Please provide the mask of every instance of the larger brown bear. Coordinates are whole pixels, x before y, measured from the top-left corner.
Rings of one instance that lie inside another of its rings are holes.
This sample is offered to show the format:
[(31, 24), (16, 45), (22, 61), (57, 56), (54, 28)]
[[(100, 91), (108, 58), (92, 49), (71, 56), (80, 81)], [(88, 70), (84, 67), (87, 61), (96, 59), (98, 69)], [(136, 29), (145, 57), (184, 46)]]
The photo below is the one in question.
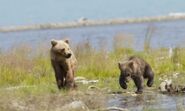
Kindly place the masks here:
[(51, 44), (52, 46), (50, 50), (51, 59), (51, 63), (53, 67), (55, 74), (57, 85), (59, 89), (64, 88), (71, 88), (69, 89), (76, 87), (74, 80), (74, 75), (77, 61), (71, 49), (70, 48), (69, 44), (69, 40), (51, 40)]
[(144, 79), (148, 79), (147, 84), (148, 87), (151, 87), (153, 85), (154, 75), (154, 74), (149, 64), (141, 58), (133, 56), (132, 56), (129, 58), (124, 63), (120, 63), (119, 61), (118, 65), (121, 73), (120, 76), (119, 81), (120, 85), (123, 89), (127, 89), (127, 84), (125, 83), (129, 81), (128, 80), (129, 77), (132, 78), (137, 88), (136, 94), (137, 93), (142, 93), (143, 91), (144, 83)]

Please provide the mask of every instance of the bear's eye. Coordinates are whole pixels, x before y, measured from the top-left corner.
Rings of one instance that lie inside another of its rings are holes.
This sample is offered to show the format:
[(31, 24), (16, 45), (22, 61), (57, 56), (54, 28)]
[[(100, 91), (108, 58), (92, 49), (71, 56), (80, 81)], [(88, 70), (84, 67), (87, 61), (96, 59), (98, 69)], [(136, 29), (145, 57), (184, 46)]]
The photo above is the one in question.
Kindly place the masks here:
[(61, 49), (60, 48), (60, 52), (64, 52), (65, 50), (65, 48)]

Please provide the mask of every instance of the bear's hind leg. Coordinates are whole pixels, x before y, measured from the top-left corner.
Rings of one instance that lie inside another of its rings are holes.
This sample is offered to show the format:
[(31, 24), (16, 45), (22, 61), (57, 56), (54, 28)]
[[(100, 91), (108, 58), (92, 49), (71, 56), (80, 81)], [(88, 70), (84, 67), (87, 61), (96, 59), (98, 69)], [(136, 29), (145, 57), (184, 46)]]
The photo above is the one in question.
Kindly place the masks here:
[(67, 71), (67, 74), (65, 80), (65, 84), (66, 88), (70, 89), (75, 88), (74, 76), (72, 75), (74, 75), (72, 70)]

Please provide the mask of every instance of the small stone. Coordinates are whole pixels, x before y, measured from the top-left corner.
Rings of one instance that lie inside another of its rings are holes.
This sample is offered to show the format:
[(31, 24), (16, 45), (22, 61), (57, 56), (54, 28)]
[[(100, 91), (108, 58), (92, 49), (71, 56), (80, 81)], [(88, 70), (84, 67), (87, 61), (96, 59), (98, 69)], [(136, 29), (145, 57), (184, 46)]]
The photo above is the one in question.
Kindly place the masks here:
[(85, 111), (89, 111), (88, 107), (86, 106), (84, 102), (80, 101), (74, 101), (70, 103), (63, 106), (62, 109), (62, 110), (67, 111), (74, 110)]
[(159, 87), (159, 90), (162, 92), (167, 92), (168, 90), (168, 88), (170, 88), (172, 84), (172, 80), (169, 80), (167, 79), (162, 82), (161, 83)]

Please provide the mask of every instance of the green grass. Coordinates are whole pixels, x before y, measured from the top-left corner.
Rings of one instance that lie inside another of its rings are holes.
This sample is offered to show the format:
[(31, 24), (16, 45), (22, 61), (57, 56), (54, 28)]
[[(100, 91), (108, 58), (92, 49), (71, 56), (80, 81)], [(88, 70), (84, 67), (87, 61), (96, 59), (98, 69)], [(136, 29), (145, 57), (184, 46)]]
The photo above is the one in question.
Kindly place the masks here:
[[(75, 76), (83, 76), (89, 79), (94, 79), (105, 80), (110, 78), (114, 78), (114, 82), (110, 80), (111, 87), (114, 88), (114, 87), (119, 88), (118, 81), (119, 76), (118, 61), (123, 60), (132, 55), (136, 55), (141, 57), (145, 59), (152, 67), (155, 73), (155, 83), (159, 84), (158, 77), (176, 72), (184, 73), (185, 69), (185, 49), (178, 49), (178, 52), (172, 58), (168, 58), (168, 50), (164, 48), (152, 50), (149, 52), (140, 51), (136, 51), (130, 48), (118, 48), (115, 50), (108, 52), (94, 50), (90, 47), (86, 51), (84, 47), (82, 52), (78, 49), (73, 50), (75, 51), (78, 62), (78, 68)], [(30, 55), (30, 51), (31, 50), (27, 51), (23, 47), (24, 51), (20, 51), (20, 49), (16, 49), (12, 52), (0, 53), (0, 60), (1, 61), (0, 68), (0, 87), (16, 86), (23, 85), (32, 85), (55, 84), (55, 79), (53, 70), (50, 63), (49, 51), (47, 49), (47, 54), (43, 54), (43, 52), (37, 52), (36, 54)], [(100, 85), (102, 83), (104, 86), (104, 83), (100, 81)], [(34, 52), (32, 49), (31, 51), (33, 54)]]
[[(58, 102), (56, 107), (59, 107), (61, 103), (68, 103), (74, 99), (81, 100), (85, 101), (91, 109), (95, 109), (100, 107), (105, 100), (104, 96), (100, 95), (103, 99), (99, 101), (95, 100), (91, 101), (94, 96), (88, 89), (89, 85), (78, 84), (78, 88), (77, 92), (68, 95), (68, 92), (64, 90), (60, 91), (57, 88), (53, 70), (50, 62), (49, 51), (47, 50), (40, 49), (36, 51), (30, 49), (26, 47), (18, 47), (12, 50), (0, 53), (0, 97), (2, 98), (0, 102), (0, 110), (10, 110), (15, 110), (15, 106), (11, 109), (11, 101), (15, 101), (17, 102), (22, 101), (23, 103), (17, 103), (23, 106), (28, 106), (23, 104), (25, 101), (25, 104), (37, 106), (36, 107), (37, 110), (43, 110), (48, 105), (52, 111), (55, 106), (55, 102)], [(96, 50), (91, 47), (87, 42), (73, 49), (78, 61), (78, 67), (75, 76), (82, 76), (88, 79), (97, 79), (100, 81), (95, 84), (91, 84), (98, 88), (99, 92), (103, 92), (108, 93), (105, 91), (113, 91), (111, 92), (123, 91), (118, 82), (120, 72), (118, 68), (118, 62), (123, 60), (130, 56), (134, 55), (139, 56), (145, 59), (151, 66), (155, 74), (154, 89), (157, 89), (161, 81), (160, 82), (159, 78), (171, 78), (175, 72), (181, 73), (178, 78), (174, 79), (175, 83), (180, 84), (184, 84), (185, 59), (185, 49), (183, 48), (176, 49), (175, 53), (170, 59), (168, 56), (168, 49), (164, 48), (156, 49), (152, 49), (145, 51), (136, 51), (129, 47), (119, 47), (117, 46), (107, 53), (105, 50)], [(128, 85), (128, 91), (132, 91), (136, 90), (134, 84), (131, 80)], [(146, 107), (144, 110), (149, 111), (154, 111)], [(50, 101), (54, 101), (51, 105)], [(96, 95), (98, 92), (95, 92)], [(15, 88), (20, 87), (22, 88)]]

